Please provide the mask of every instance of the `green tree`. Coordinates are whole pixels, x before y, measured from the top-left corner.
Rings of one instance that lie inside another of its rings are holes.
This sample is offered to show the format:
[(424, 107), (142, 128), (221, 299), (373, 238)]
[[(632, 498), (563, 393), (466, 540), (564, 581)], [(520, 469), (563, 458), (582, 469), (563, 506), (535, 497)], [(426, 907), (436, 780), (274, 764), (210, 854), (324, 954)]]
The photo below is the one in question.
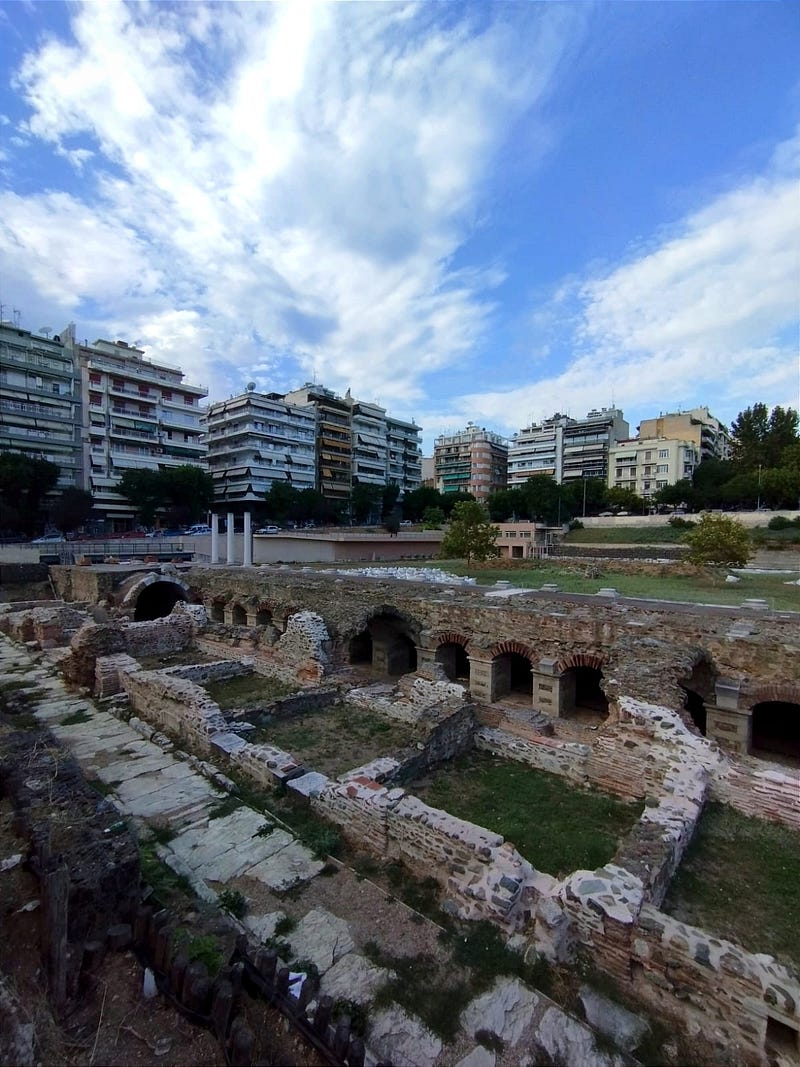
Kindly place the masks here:
[(490, 517), (495, 522), (504, 522), (526, 514), (526, 506), (524, 497), (520, 489), (516, 488), (494, 491), (488, 496), (487, 505)]
[(695, 526), (686, 536), (685, 540), (689, 546), (688, 561), (694, 564), (719, 568), (735, 566), (744, 566), (753, 553), (750, 537), (742, 524), (730, 516), (712, 513), (704, 513)]
[(399, 531), (402, 514), (399, 507), (395, 507), (383, 520), (384, 529), (392, 536), (396, 536)]
[(798, 440), (798, 412), (791, 407), (785, 408), (777, 406), (770, 412), (764, 403), (756, 403), (739, 414), (731, 426), (732, 458), (744, 470), (754, 470), (760, 467), (771, 468), (780, 466), (783, 452)]
[(170, 512), (170, 522), (179, 525), (189, 525), (204, 518), (213, 505), (214, 495), (213, 479), (209, 473), (192, 464), (185, 464), (174, 467), (170, 467), (158, 472), (163, 488), (163, 495), (165, 503)]
[(529, 477), (520, 489), (523, 502), (523, 517), (550, 525), (554, 525), (560, 521), (567, 521), (572, 517), (569, 509), (564, 506), (562, 488), (551, 475), (542, 474)]
[(143, 525), (150, 526), (154, 524), (156, 512), (165, 505), (165, 484), (160, 472), (144, 469), (137, 470), (129, 469), (124, 471), (115, 491), (128, 500)]
[(381, 491), (382, 500), (381, 505), (381, 519), (390, 514), (397, 504), (400, 493), (400, 487), (394, 482), (383, 487)]
[(383, 499), (382, 486), (374, 485), (360, 482), (353, 485), (351, 496), (351, 513), (354, 521), (361, 524), (369, 522), (381, 507)]
[(476, 501), (463, 501), (456, 504), (451, 515), (450, 523), (441, 545), (440, 557), (445, 558), (464, 558), (468, 564), (473, 560), (480, 561), (500, 554), (495, 542), (499, 532), (498, 527), (492, 525), (485, 507)]
[(675, 507), (681, 506), (692, 507), (694, 496), (694, 489), (692, 483), (689, 479), (682, 479), (672, 484), (663, 487), (654, 494), (653, 499), (655, 503)]
[(283, 524), (291, 519), (295, 521), (303, 516), (297, 514), (300, 505), (299, 492), (292, 486), (286, 482), (274, 481), (264, 495), (267, 516), (270, 521)]
[(427, 507), (441, 507), (441, 494), (434, 488), (427, 486), (422, 486), (405, 494), (402, 500), (402, 509), (404, 517), (414, 522), (420, 521), (422, 515)]
[(627, 488), (619, 487), (607, 487), (605, 494), (605, 501), (607, 506), (613, 508), (627, 511), (632, 514), (642, 514), (646, 507), (644, 500), (633, 491)]
[(50, 521), (57, 528), (65, 533), (71, 532), (85, 524), (90, 517), (94, 503), (92, 495), (89, 491), (70, 486), (65, 488), (55, 499), (50, 508)]
[(429, 507), (425, 509), (422, 518), (422, 523), (423, 529), (430, 530), (439, 529), (444, 525), (445, 519), (444, 511), (438, 507)]
[(692, 485), (694, 493), (692, 505), (695, 509), (719, 507), (723, 502), (722, 487), (736, 475), (740, 470), (735, 463), (716, 459), (706, 459), (696, 467), (692, 476)]
[(46, 460), (30, 457), (19, 452), (0, 452), (0, 527), (29, 536), (41, 528), (44, 516), (42, 511), (46, 495), (55, 488), (59, 474), (59, 466)]
[(450, 517), (454, 509), (459, 503), (470, 502), (474, 502), (475, 498), (472, 494), (465, 491), (459, 491), (457, 492), (440, 494), (440, 505), (445, 513), (446, 517)]

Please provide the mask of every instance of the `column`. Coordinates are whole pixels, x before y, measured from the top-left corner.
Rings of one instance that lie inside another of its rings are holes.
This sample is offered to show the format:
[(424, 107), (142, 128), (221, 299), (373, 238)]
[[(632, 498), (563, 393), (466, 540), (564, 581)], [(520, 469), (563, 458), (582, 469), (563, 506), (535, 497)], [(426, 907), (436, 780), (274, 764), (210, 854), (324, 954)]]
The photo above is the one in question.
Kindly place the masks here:
[(247, 567), (252, 566), (252, 542), (251, 519), (251, 513), (245, 510), (244, 517), (243, 552), (243, 566)]
[(211, 517), (211, 541), (210, 560), (211, 564), (217, 564), (219, 561), (219, 514), (213, 513)]
[(234, 562), (234, 514), (230, 512), (227, 515), (226, 545), (227, 549), (227, 564), (231, 566)]

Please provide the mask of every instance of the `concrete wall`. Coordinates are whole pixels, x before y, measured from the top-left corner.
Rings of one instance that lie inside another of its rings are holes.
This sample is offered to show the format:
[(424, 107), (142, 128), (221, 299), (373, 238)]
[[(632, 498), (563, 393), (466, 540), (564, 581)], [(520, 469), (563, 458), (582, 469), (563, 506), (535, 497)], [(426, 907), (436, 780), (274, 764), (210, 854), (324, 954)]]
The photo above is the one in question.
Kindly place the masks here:
[[(661, 515), (631, 515), (618, 517), (579, 517), (585, 528), (611, 528), (635, 526), (647, 527), (652, 526), (663, 526), (668, 522), (669, 516)], [(747, 527), (766, 526), (773, 515), (782, 515), (789, 519), (800, 516), (800, 511), (788, 509), (778, 509), (772, 512), (745, 511), (741, 512), (725, 512), (725, 514), (737, 520)], [(699, 514), (678, 516), (686, 519), (697, 521)]]

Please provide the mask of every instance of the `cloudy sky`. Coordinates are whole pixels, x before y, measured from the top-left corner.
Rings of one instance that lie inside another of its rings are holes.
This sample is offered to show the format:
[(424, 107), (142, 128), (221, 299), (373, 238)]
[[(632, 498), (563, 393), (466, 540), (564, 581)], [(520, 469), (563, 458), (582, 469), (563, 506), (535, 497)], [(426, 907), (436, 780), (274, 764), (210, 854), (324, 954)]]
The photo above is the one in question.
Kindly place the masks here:
[(284, 391), (311, 380), (380, 404), (423, 425), (426, 452), (437, 433), (460, 428), (470, 419), (505, 435), (557, 410), (575, 415), (616, 402), (631, 423), (665, 410), (704, 404), (726, 421), (752, 402), (798, 404), (798, 301), (800, 293), (800, 7), (795, 3), (377, 3), (0, 3), (0, 302), (30, 330), (76, 321), (79, 337), (118, 337), (141, 343), (151, 358), (179, 365), (216, 400), (238, 393), (251, 380), (261, 389)]

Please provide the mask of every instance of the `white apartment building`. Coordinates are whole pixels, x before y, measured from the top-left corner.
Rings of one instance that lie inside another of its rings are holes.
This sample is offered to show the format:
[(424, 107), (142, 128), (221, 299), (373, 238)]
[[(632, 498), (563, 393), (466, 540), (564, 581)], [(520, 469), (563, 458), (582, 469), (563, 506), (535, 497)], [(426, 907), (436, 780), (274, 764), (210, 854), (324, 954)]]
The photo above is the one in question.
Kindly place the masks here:
[(145, 359), (143, 351), (123, 341), (97, 340), (91, 345), (76, 342), (74, 325), (70, 324), (61, 336), (72, 353), (79, 378), (82, 401), (83, 484), (94, 496), (96, 512), (102, 517), (109, 532), (123, 531), (132, 525), (135, 515), (128, 501), (114, 491), (124, 471), (130, 469), (158, 470), (188, 464), (205, 467), (206, 447), (202, 434), (200, 401), (207, 396), (208, 387), (186, 383), (180, 369)]
[(51, 338), (31, 333), (10, 322), (1, 322), (0, 327), (0, 451), (15, 451), (34, 458), (47, 460), (59, 466), (58, 487), (81, 486), (81, 445), (78, 431), (80, 404), (80, 395), (71, 351), (65, 346), (60, 335)]
[(387, 435), (387, 464), (386, 483), (400, 486), (401, 496), (420, 487), (422, 483), (422, 458), (420, 440), (422, 428), (415, 423), (402, 420), (386, 415)]
[(643, 420), (637, 430), (639, 438), (665, 438), (694, 443), (699, 451), (701, 460), (712, 458), (723, 460), (730, 458), (731, 446), (730, 436), (726, 426), (710, 413), (708, 407), (697, 407), (684, 412), (662, 413), (656, 418)]
[(559, 483), (586, 478), (607, 479), (609, 447), (629, 436), (629, 427), (621, 410), (614, 408), (602, 408), (588, 412), (584, 418), (578, 419), (558, 413), (539, 424), (532, 424), (513, 435), (508, 454), (508, 486), (513, 489), (522, 486), (530, 477), (541, 474), (550, 475)]
[(481, 502), (485, 501), (491, 493), (506, 488), (507, 479), (508, 447), (506, 440), (497, 434), (469, 423), (463, 431), (438, 437), (434, 444), (434, 467), (435, 487), (440, 493), (468, 492)]
[(694, 470), (700, 461), (700, 449), (694, 442), (660, 438), (638, 438), (621, 442), (611, 447), (609, 454), (608, 486), (628, 489), (645, 499), (654, 495), (658, 490), (683, 479), (691, 479)]
[(227, 400), (209, 405), (205, 421), (207, 434), (208, 466), (214, 482), (215, 503), (233, 505), (261, 501), (274, 483), (286, 483), (299, 490), (316, 488), (316, 415), (314, 407), (289, 404), (281, 394), (249, 391)]
[(377, 404), (353, 400), (348, 390), (346, 398), (351, 404), (352, 473), (353, 483), (383, 486), (387, 484), (388, 448), (386, 410)]

